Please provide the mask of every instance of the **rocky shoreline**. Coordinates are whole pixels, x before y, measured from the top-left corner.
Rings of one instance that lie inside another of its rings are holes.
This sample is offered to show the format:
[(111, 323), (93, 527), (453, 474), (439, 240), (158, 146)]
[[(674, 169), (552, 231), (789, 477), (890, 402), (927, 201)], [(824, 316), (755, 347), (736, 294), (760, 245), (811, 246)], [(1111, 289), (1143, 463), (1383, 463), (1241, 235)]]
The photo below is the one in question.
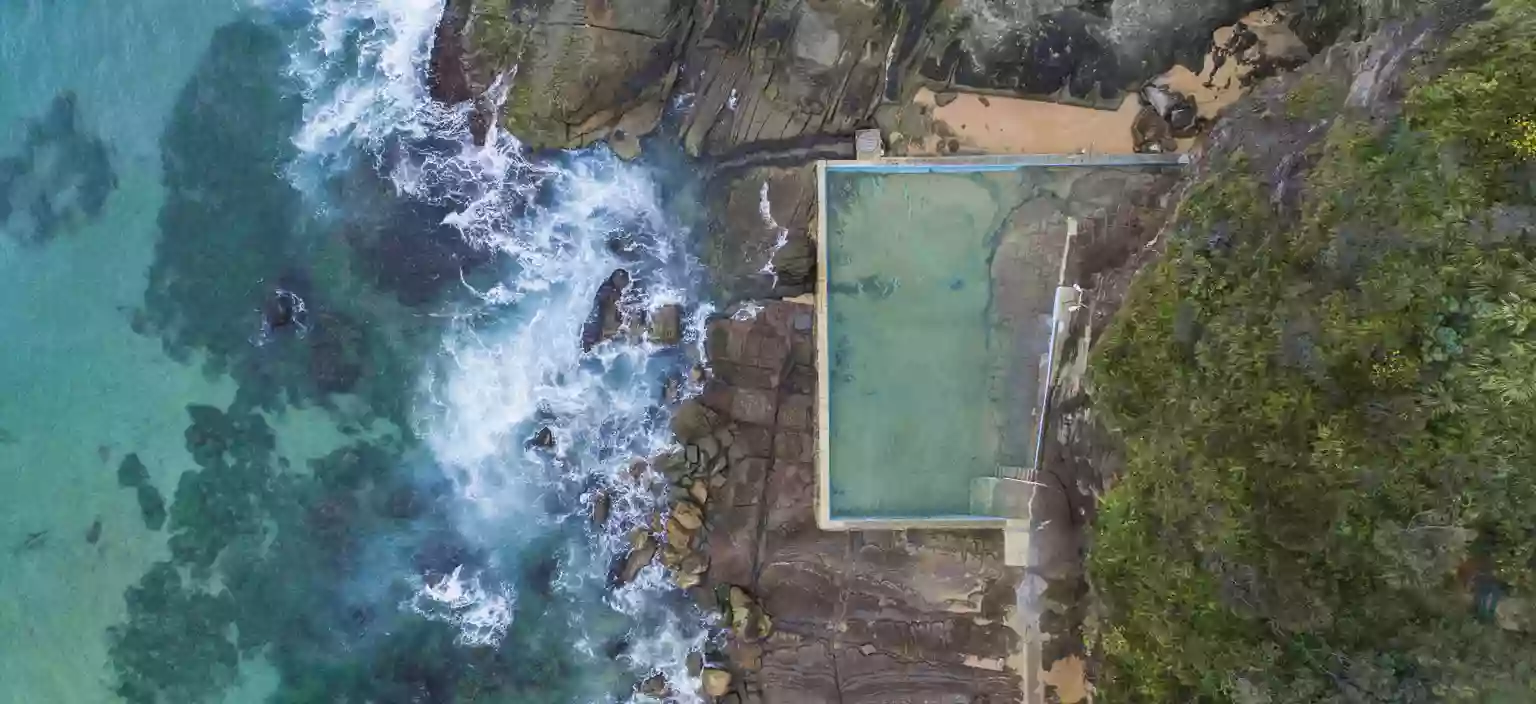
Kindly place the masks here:
[[(701, 607), (719, 614), (719, 647), (692, 664), (707, 696), (733, 703), (1080, 701), (1088, 696), (1082, 626), (1089, 608), (1080, 555), (1096, 491), (1117, 464), (1089, 413), (1082, 380), (1088, 348), (1117, 308), (1131, 274), (1156, 254), (1153, 242), (1177, 198), (1165, 179), (1090, 224), (1068, 269), (1089, 293), (1070, 337), (1041, 473), (1050, 486), (1039, 508), (1054, 526), (1042, 540), (1052, 546), (1028, 572), (1003, 565), (1001, 534), (957, 531), (828, 533), (815, 526), (814, 310), (796, 298), (814, 288), (815, 159), (852, 157), (852, 130), (877, 126), (896, 153), (948, 153), (1013, 149), (1025, 151), (1165, 151), (1190, 146), (1190, 137), (1247, 86), (1300, 63), (1348, 27), (1320, 22), (1318, 4), (1283, 3), (1254, 30), (1237, 21), (1267, 2), (1200, 0), (1174, 11), (1152, 2), (1080, 3), (1037, 17), (980, 17), (976, 5), (931, 2), (758, 4), (744, 0), (543, 0), (449, 0), (432, 55), (432, 97), (444, 102), (475, 101), (479, 126), (496, 121), (533, 149), (581, 147), (603, 139), (620, 158), (636, 159), (651, 140), (674, 142), (707, 174), (700, 251), (719, 301), (758, 308), (756, 315), (718, 316), (706, 324), (708, 369), (695, 372), (703, 392), (678, 406), (673, 426), (682, 452), (636, 465), (635, 477), (664, 476), (671, 498), (668, 511), (632, 534), (629, 556), (613, 570), (615, 581), (633, 581), (644, 569), (661, 569)], [(676, 344), (682, 310), (650, 314), (622, 309), (628, 274), (620, 271), (601, 290), (583, 344), (589, 346), (648, 316), (651, 339)], [(1026, 145), (979, 135), (987, 119), (1041, 121), (1041, 112), (989, 119), (976, 110), (1019, 98), (1063, 103), (1062, 128)], [(1039, 678), (1022, 659), (1021, 634), (1010, 620), (1023, 607), (1037, 614), (1046, 639)], [(1180, 92), (1131, 94), (1172, 67)], [(1082, 139), (1084, 117), (1102, 117), (1107, 136)], [(667, 683), (655, 678), (636, 685), (645, 694), (665, 699)], [(487, 97), (494, 86), (509, 91), (498, 112)], [(1121, 109), (1080, 115), (1065, 105)], [(601, 500), (594, 519), (607, 520)]]

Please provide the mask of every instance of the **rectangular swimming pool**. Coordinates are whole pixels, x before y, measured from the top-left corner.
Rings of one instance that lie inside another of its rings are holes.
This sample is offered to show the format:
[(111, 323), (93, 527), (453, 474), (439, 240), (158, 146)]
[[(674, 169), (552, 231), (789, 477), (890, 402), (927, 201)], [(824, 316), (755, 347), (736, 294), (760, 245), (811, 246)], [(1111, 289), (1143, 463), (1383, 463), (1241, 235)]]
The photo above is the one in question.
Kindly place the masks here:
[(1120, 196), (1182, 161), (1168, 156), (1116, 157), (997, 157), (966, 160), (886, 160), (870, 162), (826, 162), (819, 166), (820, 187), (818, 312), (820, 336), (821, 411), (819, 514), (826, 528), (845, 528), (858, 521), (969, 524), (983, 525), (1002, 521), (978, 495), (979, 479), (1026, 476), (1036, 463), (1064, 262), (1076, 222), (1114, 209)]

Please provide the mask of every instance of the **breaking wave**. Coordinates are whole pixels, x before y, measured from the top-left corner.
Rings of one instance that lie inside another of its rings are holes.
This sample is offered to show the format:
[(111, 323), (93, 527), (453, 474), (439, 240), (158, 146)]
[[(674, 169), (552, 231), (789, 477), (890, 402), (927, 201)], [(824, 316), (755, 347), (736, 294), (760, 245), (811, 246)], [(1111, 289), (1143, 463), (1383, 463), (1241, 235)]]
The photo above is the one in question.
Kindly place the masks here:
[[(458, 528), (489, 557), (479, 563), (461, 565), (448, 576), (412, 576), (419, 593), (402, 608), (459, 625), (463, 644), (495, 648), (517, 619), (563, 619), (571, 642), (556, 644), (595, 661), (618, 661), (636, 676), (665, 675), (679, 701), (697, 701), (685, 661), (705, 644), (704, 616), (682, 598), (657, 565), (627, 584), (612, 588), (609, 571), (628, 548), (630, 531), (647, 524), (665, 499), (665, 484), (641, 461), (673, 449), (662, 383), (702, 359), (701, 329), (707, 306), (693, 306), (681, 347), (662, 346), (644, 333), (644, 318), (667, 304), (688, 303), (698, 275), (649, 173), (596, 148), (533, 161), (513, 136), (494, 127), (479, 146), (471, 136), (469, 105), (443, 106), (429, 99), (424, 74), (443, 0), (316, 0), (291, 65), (305, 96), (304, 124), (293, 139), (300, 152), (297, 173), (342, 169), (357, 154), (387, 176), (401, 196), (452, 210), (446, 219), (471, 245), (501, 254), (511, 264), (497, 285), (472, 290), (477, 306), (451, 312), (441, 356), (424, 369), (419, 428), (437, 463), (456, 489)], [(599, 287), (623, 269), (622, 333), (584, 344)], [(552, 610), (526, 612), (517, 575), (539, 568)], [(617, 656), (603, 648), (617, 633), (624, 646)], [(600, 526), (591, 517), (600, 502), (608, 515)]]

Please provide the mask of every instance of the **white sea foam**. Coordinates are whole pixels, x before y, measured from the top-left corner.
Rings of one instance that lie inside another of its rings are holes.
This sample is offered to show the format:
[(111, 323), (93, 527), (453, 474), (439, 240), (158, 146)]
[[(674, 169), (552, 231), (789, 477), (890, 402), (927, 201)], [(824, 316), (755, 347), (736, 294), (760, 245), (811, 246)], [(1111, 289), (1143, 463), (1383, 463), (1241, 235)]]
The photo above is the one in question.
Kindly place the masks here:
[(420, 119), (420, 113), (432, 109), (419, 73), (429, 54), (437, 21), (442, 13), (444, 0), (313, 0), (310, 45), (294, 52), (293, 73), (301, 82), (305, 99), (304, 122), (293, 141), (305, 154), (333, 156), (355, 147), (378, 149), (386, 140), (405, 132), (421, 138), (431, 123)]
[[(508, 629), (518, 599), (501, 575), (516, 573), (526, 550), (550, 538), (575, 536), (561, 546), (551, 588), (573, 606), (558, 613), (579, 636), (565, 646), (581, 657), (599, 659), (597, 625), (616, 611), (628, 618), (628, 646), (622, 658), (637, 675), (665, 674), (680, 702), (698, 701), (685, 658), (703, 647), (705, 631), (697, 610), (676, 606), (675, 589), (656, 566), (612, 593), (606, 589), (609, 566), (627, 550), (627, 531), (648, 521), (663, 497), (650, 474), (634, 478), (632, 463), (673, 449), (660, 401), (662, 375), (680, 364), (679, 355), (662, 349), (642, 335), (624, 336), (582, 350), (582, 332), (600, 285), (622, 267), (634, 280), (625, 309), (652, 312), (666, 304), (688, 302), (694, 274), (648, 172), (595, 148), (548, 162), (528, 161), (514, 136), (494, 129), (480, 146), (469, 135), (469, 106), (442, 107), (429, 101), (422, 77), (443, 0), (317, 0), (306, 45), (299, 47), (292, 69), (306, 90), (305, 126), (293, 137), (306, 167), (345, 164), (348, 153), (366, 154), (388, 175), (401, 195), (454, 209), (445, 220), (473, 245), (502, 254), (512, 264), (500, 284), (473, 290), (482, 305), (453, 319), (443, 343), (443, 356), (424, 375), (423, 438), (458, 490), (460, 529), (490, 555), (484, 567), (458, 569), (440, 581), (417, 578), (419, 592), (407, 607), (459, 625), (464, 643), (494, 646)], [(705, 306), (694, 306), (686, 327), (683, 357), (702, 358)], [(587, 511), (601, 492), (612, 507), (606, 527), (589, 531)], [(529, 435), (547, 427), (554, 440), (554, 452), (526, 447)]]
[(464, 576), (462, 564), (435, 582), (422, 579), (416, 580), (419, 586), (413, 598), (403, 606), (429, 619), (447, 621), (458, 626), (460, 643), (471, 646), (485, 646), (498, 644), (511, 622), (513, 602), (504, 584), (488, 591), (482, 584), (478, 576)]

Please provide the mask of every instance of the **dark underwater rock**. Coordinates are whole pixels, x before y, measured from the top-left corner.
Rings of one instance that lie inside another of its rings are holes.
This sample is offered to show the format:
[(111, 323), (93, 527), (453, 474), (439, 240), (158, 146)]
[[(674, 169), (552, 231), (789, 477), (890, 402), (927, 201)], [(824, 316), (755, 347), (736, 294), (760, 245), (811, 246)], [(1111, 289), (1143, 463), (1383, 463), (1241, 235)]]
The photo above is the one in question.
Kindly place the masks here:
[(123, 488), (134, 488), (148, 482), (150, 478), (147, 468), (142, 462), (136, 453), (130, 453), (121, 460), (117, 473), (118, 485)]
[(211, 592), (185, 580), (176, 566), (168, 562), (159, 562), (125, 594), (127, 621), (108, 630), (109, 651), (117, 677), (115, 693), (130, 704), (158, 704), (212, 700), (238, 678), (239, 652), (228, 635), (237, 614), (228, 592)]
[(46, 114), (27, 123), (23, 129), (26, 136), (19, 154), (0, 159), (0, 233), (7, 234), (28, 245), (43, 245), (70, 230), (98, 219), (110, 194), (117, 186), (117, 178), (112, 168), (106, 143), (98, 137), (83, 131), (78, 111), (76, 94), (65, 90), (54, 98)]
[(148, 530), (157, 531), (163, 527), (167, 518), (166, 503), (161, 493), (151, 482), (148, 470), (136, 453), (129, 453), (120, 463), (117, 474), (119, 487), (134, 489), (141, 516)]
[(165, 501), (161, 493), (153, 485), (146, 483), (137, 487), (136, 498), (140, 509), (140, 513), (145, 525), (149, 530), (158, 531), (163, 528), (167, 518), (167, 511)]

